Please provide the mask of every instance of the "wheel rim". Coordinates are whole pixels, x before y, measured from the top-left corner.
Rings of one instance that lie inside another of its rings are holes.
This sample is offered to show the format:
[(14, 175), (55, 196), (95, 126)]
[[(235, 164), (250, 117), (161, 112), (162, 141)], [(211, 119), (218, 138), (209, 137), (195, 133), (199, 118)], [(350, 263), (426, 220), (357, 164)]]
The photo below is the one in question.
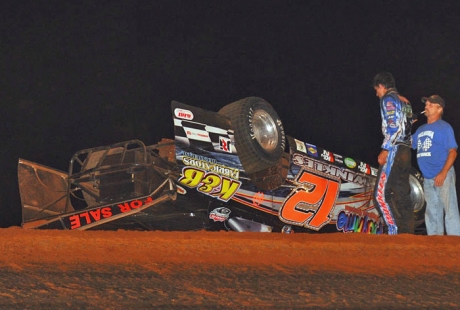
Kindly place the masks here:
[(273, 119), (266, 111), (262, 110), (256, 110), (253, 115), (253, 123), (252, 121), (254, 135), (257, 141), (261, 147), (265, 150), (270, 152), (277, 148), (278, 144), (278, 133), (275, 121)]
[(415, 176), (411, 175), (409, 177), (409, 181), (411, 189), (411, 199), (414, 205), (414, 211), (417, 212), (421, 210), (424, 206), (425, 202), (423, 189), (421, 184), (417, 179)]

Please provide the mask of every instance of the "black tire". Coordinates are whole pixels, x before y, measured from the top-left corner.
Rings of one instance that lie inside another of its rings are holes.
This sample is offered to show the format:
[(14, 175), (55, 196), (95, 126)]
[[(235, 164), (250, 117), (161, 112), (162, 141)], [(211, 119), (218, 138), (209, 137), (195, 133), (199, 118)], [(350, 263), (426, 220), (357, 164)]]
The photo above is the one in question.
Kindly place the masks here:
[(420, 172), (416, 169), (412, 167), (409, 178), (411, 189), (411, 199), (413, 203), (414, 209), (415, 227), (419, 226), (424, 223), (426, 204), (423, 187), (423, 177)]
[[(239, 158), (244, 169), (247, 174), (255, 173), (278, 164), (284, 152), (286, 141), (283, 125), (278, 115), (271, 105), (263, 99), (256, 97), (249, 97), (227, 105), (220, 110), (219, 114), (226, 116), (230, 119), (234, 131), (235, 145)], [(261, 131), (268, 128), (268, 131)]]

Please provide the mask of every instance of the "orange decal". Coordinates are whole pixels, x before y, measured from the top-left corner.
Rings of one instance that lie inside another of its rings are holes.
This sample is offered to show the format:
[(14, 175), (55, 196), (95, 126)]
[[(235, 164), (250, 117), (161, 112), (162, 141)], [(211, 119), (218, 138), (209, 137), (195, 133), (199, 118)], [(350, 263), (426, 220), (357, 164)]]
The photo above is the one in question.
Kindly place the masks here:
[(121, 213), (129, 212), (131, 209), (128, 203), (124, 203), (122, 204), (118, 204), (118, 206), (120, 210)]
[(98, 209), (90, 211), (89, 212), (94, 220), (97, 221), (99, 221), (101, 218), (101, 209)]
[(339, 180), (332, 179), (316, 175), (302, 169), (296, 181), (300, 185), (293, 190), (284, 202), (279, 211), (279, 216), (282, 221), (287, 223), (308, 228), (315, 230), (319, 230), (326, 224), (330, 222), (330, 214), (335, 204), (340, 188)]
[(81, 226), (80, 218), (78, 214), (77, 215), (73, 215), (69, 217), (70, 225), (70, 229), (75, 229)]
[(330, 180), (327, 187), (323, 202), (322, 203), (316, 214), (312, 219), (308, 225), (312, 227), (316, 227), (320, 228), (326, 224), (331, 220), (329, 216), (332, 210), (336, 200), (337, 199), (337, 195), (339, 191), (339, 183)]
[(283, 204), (280, 210), (280, 218), (285, 221), (296, 225), (301, 226), (312, 216), (312, 213), (308, 213), (304, 211), (302, 211), (297, 207), (301, 204), (309, 200), (309, 193), (302, 189), (298, 188), (293, 191)]
[[(103, 218), (107, 218), (112, 216), (112, 213), (111, 208), (107, 207), (105, 207), (101, 209), (102, 215)], [(150, 196), (149, 198), (151, 199)]]
[(145, 204), (149, 203), (153, 201), (152, 197), (147, 197), (145, 201), (138, 200), (134, 200), (132, 201), (119, 204), (118, 205), (120, 212), (123, 213), (131, 211), (132, 209), (136, 209), (141, 207)]
[(264, 193), (262, 192), (257, 192), (253, 197), (253, 205), (258, 206), (260, 206), (261, 202), (262, 204), (264, 200)]
[(67, 224), (71, 229), (77, 229), (84, 226), (106, 219), (118, 214), (128, 212), (141, 207), (149, 203), (153, 202), (153, 198), (149, 196), (142, 200), (137, 199), (127, 202), (112, 205), (93, 209), (76, 214), (68, 216), (63, 218), (63, 221), (68, 221)]

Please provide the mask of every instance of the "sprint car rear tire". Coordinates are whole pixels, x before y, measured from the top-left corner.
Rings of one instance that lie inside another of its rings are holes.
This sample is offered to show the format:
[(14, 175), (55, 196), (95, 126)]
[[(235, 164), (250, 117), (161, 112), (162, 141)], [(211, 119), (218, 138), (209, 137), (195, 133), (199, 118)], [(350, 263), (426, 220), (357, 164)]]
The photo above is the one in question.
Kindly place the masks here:
[(246, 173), (251, 174), (277, 165), (280, 161), (285, 149), (286, 140), (282, 123), (278, 115), (271, 105), (262, 98), (254, 97), (248, 97), (227, 105), (220, 109), (219, 114), (226, 116), (230, 119), (234, 132), (235, 140), (235, 144), (240, 161)]
[(420, 225), (424, 222), (425, 211), (426, 207), (426, 203), (424, 195), (423, 184), (423, 177), (419, 171), (413, 167), (410, 172), (409, 179), (411, 190), (411, 199), (413, 203), (414, 209), (414, 213), (415, 225), (416, 227)]

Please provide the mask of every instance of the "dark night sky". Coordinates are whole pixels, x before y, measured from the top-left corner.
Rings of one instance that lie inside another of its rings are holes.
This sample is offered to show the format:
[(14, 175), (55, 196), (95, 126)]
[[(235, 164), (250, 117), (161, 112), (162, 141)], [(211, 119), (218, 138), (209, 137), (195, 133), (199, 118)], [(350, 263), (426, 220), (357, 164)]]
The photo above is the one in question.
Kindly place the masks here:
[(445, 119), (452, 124), (460, 141), (459, 101), (460, 71), (459, 65), (460, 49), (460, 4), (456, 1), (284, 1), (194, 1), (184, 0), (120, 1), (57, 1), (8, 1), (0, 3), (1, 93), (3, 120), (1, 159), (2, 165), (2, 190), (0, 198), (0, 226), (20, 225), (20, 207), (16, 173), (18, 158), (23, 158), (66, 171), (71, 156), (78, 150), (136, 138), (153, 145), (163, 137), (173, 138), (170, 102), (175, 100), (216, 111), (228, 103), (250, 96), (259, 96), (270, 102), (281, 117), (287, 134), (338, 153), (361, 159), (375, 165), (382, 139), (377, 98), (371, 86), (372, 77), (381, 70), (391, 71), (396, 78), (397, 88), (413, 103), (415, 111), (421, 111), (423, 107), (419, 97), (437, 93), (445, 98), (447, 107)]

